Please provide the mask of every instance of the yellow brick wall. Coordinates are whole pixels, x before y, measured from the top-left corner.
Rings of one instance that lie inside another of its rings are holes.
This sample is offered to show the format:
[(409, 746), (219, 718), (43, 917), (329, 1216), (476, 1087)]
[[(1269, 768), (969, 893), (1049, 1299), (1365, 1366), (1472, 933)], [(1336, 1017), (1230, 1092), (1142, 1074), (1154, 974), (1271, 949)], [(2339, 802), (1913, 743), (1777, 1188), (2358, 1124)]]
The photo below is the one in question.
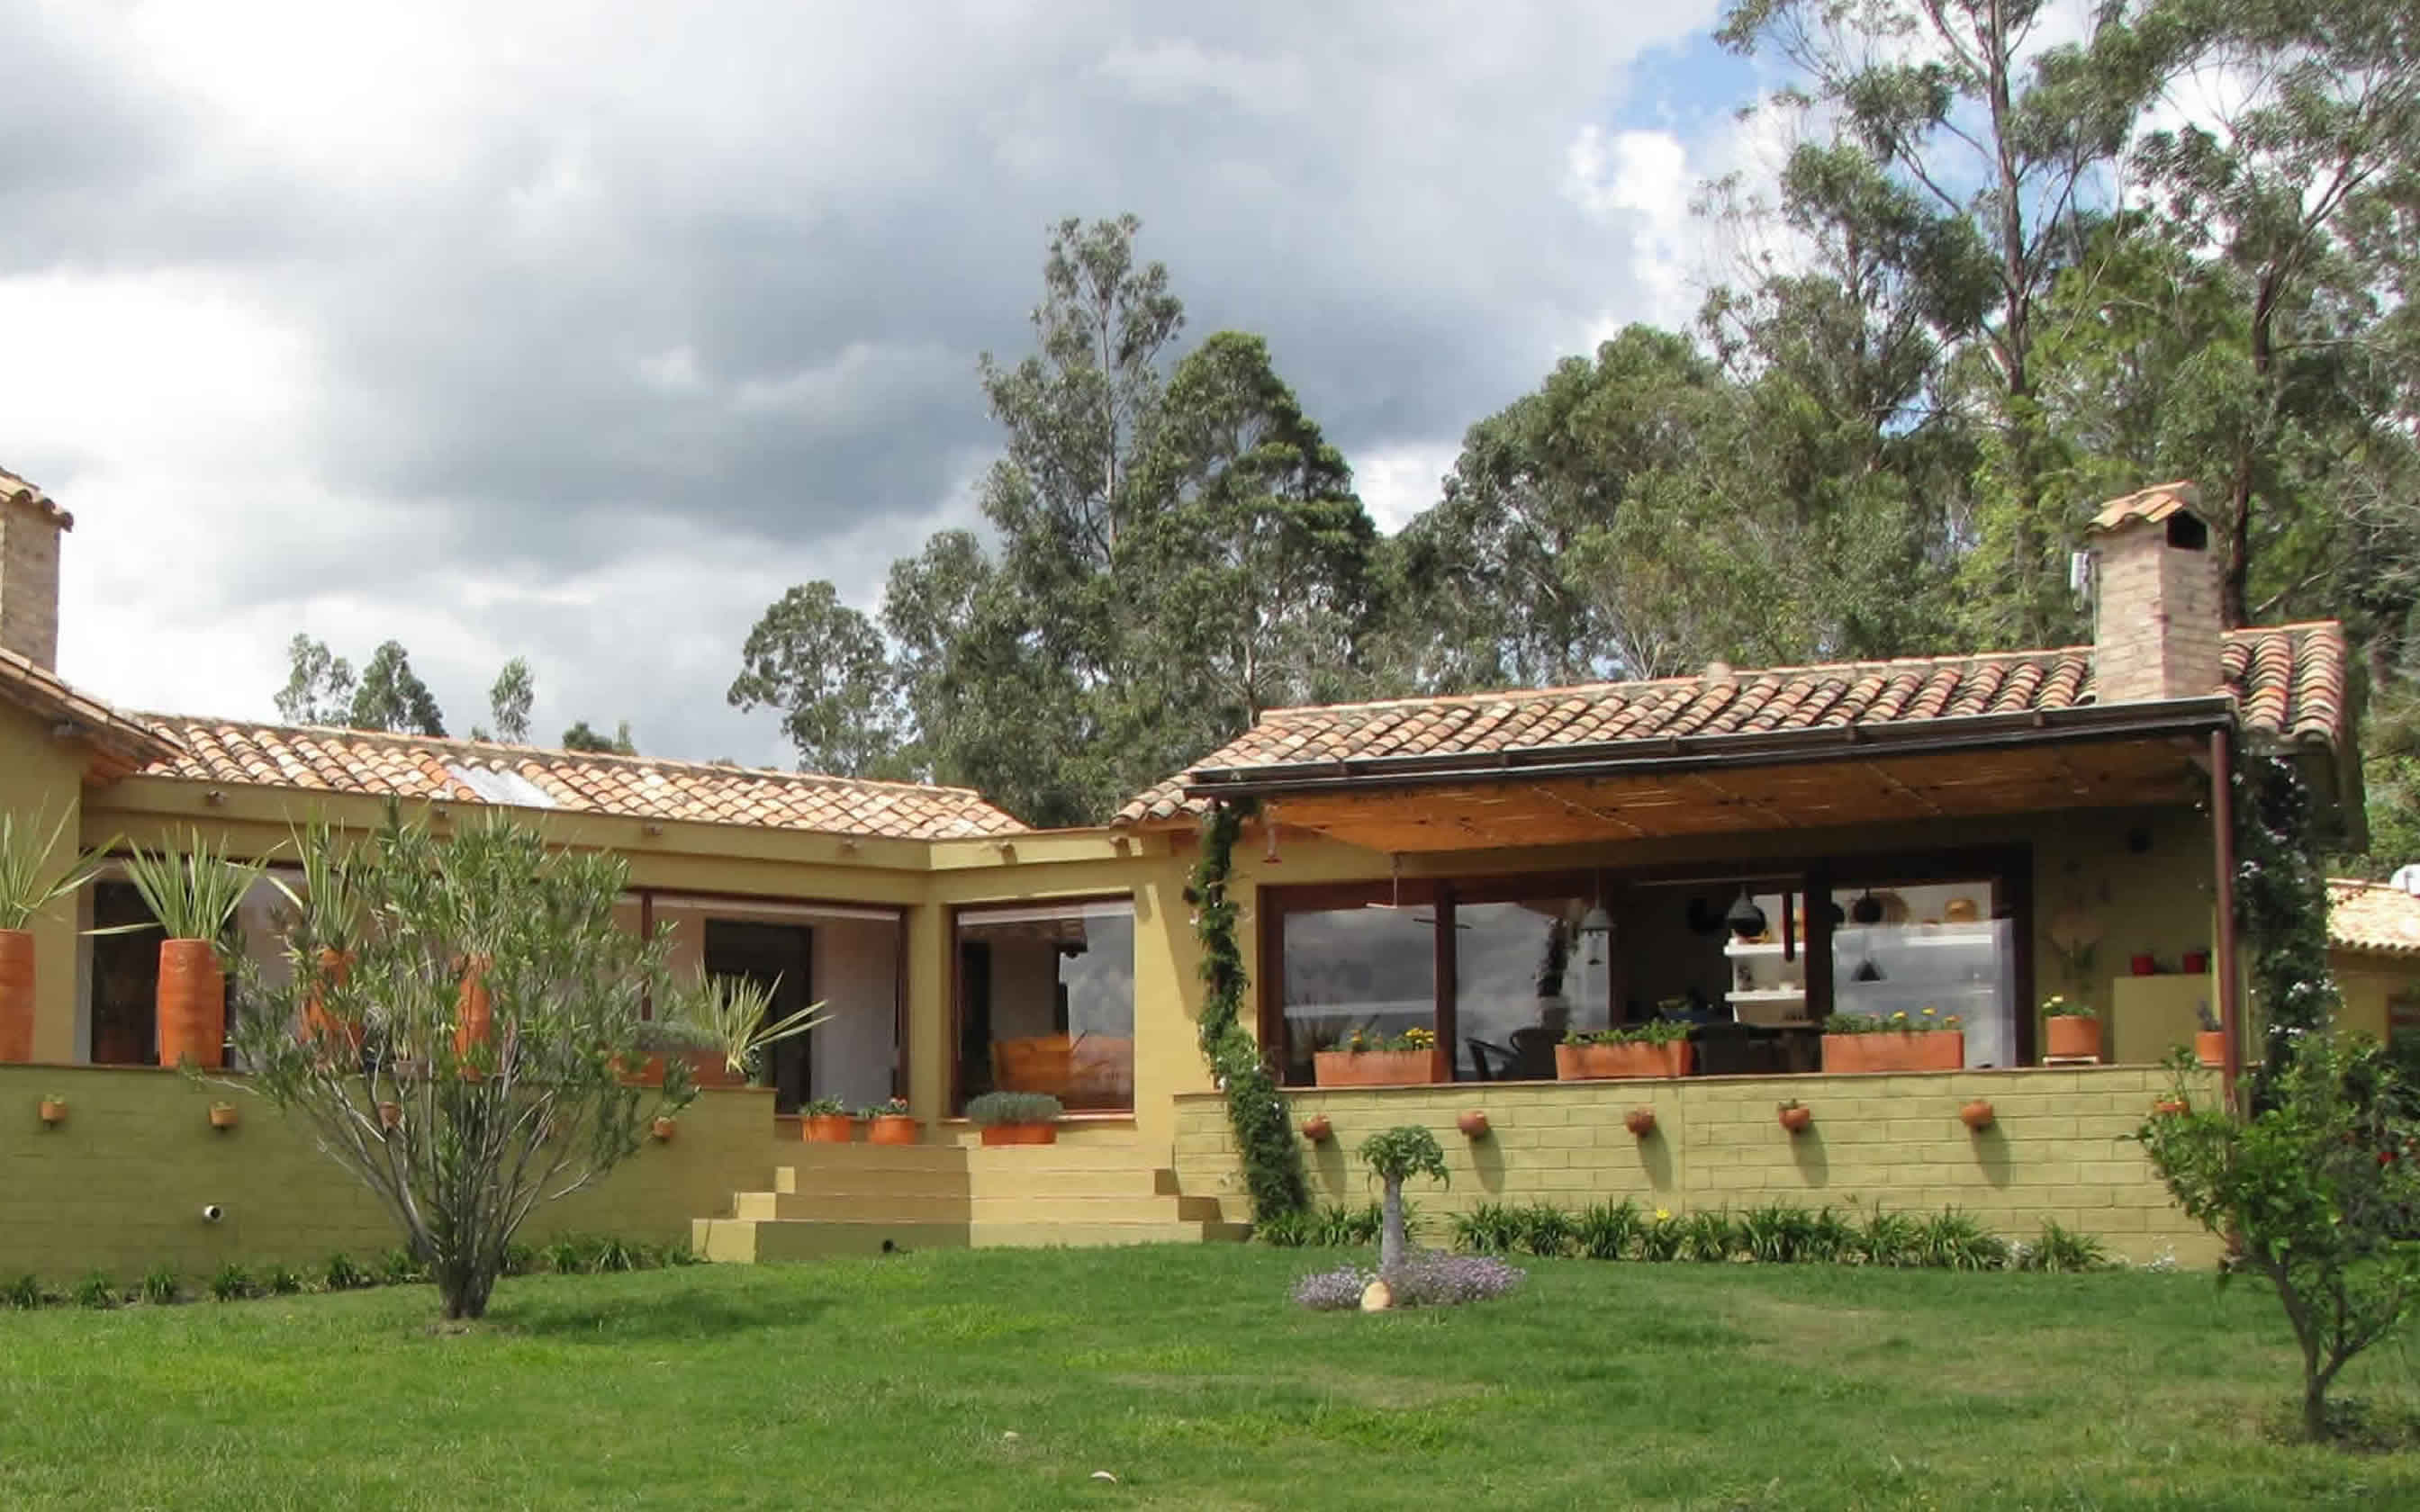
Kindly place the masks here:
[[(1626, 1197), (1673, 1211), (1790, 1203), (1865, 1214), (1879, 1206), (1921, 1213), (1957, 1206), (2009, 1238), (2031, 1239), (2046, 1218), (2102, 1239), (2115, 1254), (2144, 1262), (2168, 1252), (2186, 1264), (2214, 1260), (2218, 1244), (2173, 1206), (2136, 1146), (2125, 1138), (2168, 1083), (2164, 1071), (2113, 1068), (1853, 1076), (1689, 1078), (1677, 1081), (1295, 1091), (1288, 1094), (1295, 1122), (1323, 1111), (1335, 1126), (1332, 1140), (1305, 1148), (1316, 1201), (1361, 1204), (1376, 1194), (1354, 1150), (1372, 1132), (1407, 1122), (1431, 1127), (1448, 1155), (1450, 1184), (1417, 1180), (1406, 1191), (1422, 1212), (1435, 1218), (1486, 1202), (1550, 1202), (1569, 1209)], [(1219, 1098), (1180, 1098), (1175, 1159), (1185, 1195), (1218, 1197), (1230, 1220), (1249, 1216)], [(1793, 1096), (1814, 1110), (1813, 1127), (1794, 1138), (1778, 1126), (1776, 1103)], [(1978, 1096), (1993, 1103), (1996, 1122), (1981, 1134), (1967, 1132), (1959, 1109)], [(1653, 1107), (1659, 1127), (1644, 1140), (1629, 1134), (1623, 1117), (1635, 1106)], [(1472, 1107), (1487, 1112), (1492, 1132), (1475, 1140), (1460, 1133), (1457, 1117)]]
[[(126, 1284), (163, 1262), (194, 1278), (226, 1263), (314, 1265), (339, 1250), (364, 1257), (400, 1246), (399, 1232), (370, 1195), (262, 1100), (152, 1069), (0, 1066), (0, 1278), (29, 1272), (56, 1283), (103, 1269)], [(774, 1152), (768, 1146), (769, 1093), (714, 1090), (683, 1112), (672, 1141), (652, 1141), (593, 1189), (539, 1208), (523, 1232), (532, 1241), (558, 1232), (605, 1233), (656, 1243), (686, 1239), (691, 1218), (728, 1212), (733, 1192), (769, 1186)], [(208, 1125), (208, 1107), (220, 1099), (239, 1105), (239, 1127), (222, 1133)], [(39, 1122), (36, 1104), (50, 1094), (69, 1102), (69, 1118), (54, 1129)], [(211, 1202), (225, 1210), (220, 1223), (205, 1223), (200, 1210)]]

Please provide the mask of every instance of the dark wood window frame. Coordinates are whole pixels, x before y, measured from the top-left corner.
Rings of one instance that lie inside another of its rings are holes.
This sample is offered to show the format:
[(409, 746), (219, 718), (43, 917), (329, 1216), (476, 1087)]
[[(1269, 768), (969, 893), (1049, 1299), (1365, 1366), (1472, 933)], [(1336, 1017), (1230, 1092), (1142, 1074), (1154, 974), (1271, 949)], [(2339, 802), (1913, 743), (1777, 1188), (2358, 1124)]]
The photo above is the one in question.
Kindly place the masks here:
[[(944, 1046), (947, 1066), (942, 1118), (963, 1118), (963, 1039), (967, 994), (962, 963), (961, 918), (968, 914), (1008, 909), (1073, 908), (1104, 903), (1125, 905), (1139, 920), (1142, 914), (1135, 890), (1059, 897), (975, 900), (945, 905), (944, 918), (948, 949), (948, 988), (950, 1010)], [(1123, 1112), (1066, 1115), (1071, 1118), (1094, 1117), (1132, 1119), (1135, 1110), (1130, 1107)], [(1136, 933), (1138, 950), (1140, 938), (1139, 923)], [(1133, 1006), (1140, 1020), (1140, 1002)]]

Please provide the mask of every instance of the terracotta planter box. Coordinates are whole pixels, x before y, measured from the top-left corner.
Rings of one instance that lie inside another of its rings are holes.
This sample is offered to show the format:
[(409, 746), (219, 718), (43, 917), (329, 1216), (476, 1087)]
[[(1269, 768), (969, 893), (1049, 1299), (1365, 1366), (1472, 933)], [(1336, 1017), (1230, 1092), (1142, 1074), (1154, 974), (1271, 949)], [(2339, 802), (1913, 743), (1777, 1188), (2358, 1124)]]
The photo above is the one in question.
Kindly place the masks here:
[(1442, 1050), (1413, 1050), (1409, 1051), (1322, 1051), (1315, 1054), (1316, 1085), (1325, 1087), (1397, 1086), (1450, 1082), (1451, 1073)]
[(748, 1085), (743, 1076), (731, 1071), (722, 1052), (706, 1050), (676, 1050), (648, 1053), (624, 1078), (628, 1084), (644, 1087), (661, 1087), (667, 1058), (675, 1058), (687, 1062), (690, 1069), (692, 1085), (701, 1088), (737, 1088)]
[(2098, 1057), (2101, 1052), (2102, 1027), (2099, 1018), (2091, 1016), (2058, 1016), (2045, 1020), (2045, 1056), (2052, 1057)]
[(908, 1115), (876, 1115), (868, 1121), (868, 1143), (877, 1145), (912, 1146), (921, 1142), (918, 1120)]
[(1961, 1031), (1939, 1030), (1905, 1033), (1890, 1032), (1841, 1035), (1826, 1034), (1822, 1037), (1822, 1061), (1824, 1073), (1842, 1073), (1962, 1070), (1964, 1063), (1964, 1038)]
[(855, 1120), (846, 1114), (818, 1115), (801, 1119), (802, 1141), (812, 1143), (853, 1143)]
[(1683, 1039), (1661, 1045), (1640, 1042), (1618, 1044), (1559, 1044), (1554, 1048), (1559, 1080), (1673, 1078), (1689, 1076), (1694, 1067), (1694, 1046)]
[(21, 930), (0, 930), (0, 1063), (24, 1063), (32, 1060), (35, 1000), (35, 961), (32, 933)]
[(2219, 1068), (2224, 1066), (2226, 1050), (2226, 1033), (2222, 1031), (2197, 1031), (2195, 1037), (2195, 1056), (2200, 1065), (2207, 1068)]
[(1056, 1123), (1002, 1123), (984, 1126), (981, 1131), (981, 1143), (986, 1147), (1056, 1144)]

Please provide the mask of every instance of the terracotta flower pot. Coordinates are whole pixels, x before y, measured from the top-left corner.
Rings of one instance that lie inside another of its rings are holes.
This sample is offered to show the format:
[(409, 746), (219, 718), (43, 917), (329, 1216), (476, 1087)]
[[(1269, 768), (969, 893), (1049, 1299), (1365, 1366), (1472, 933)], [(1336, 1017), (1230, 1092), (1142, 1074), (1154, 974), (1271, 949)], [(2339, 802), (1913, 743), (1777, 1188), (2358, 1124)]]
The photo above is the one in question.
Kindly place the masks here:
[(804, 1142), (847, 1144), (854, 1139), (854, 1119), (845, 1114), (809, 1116), (801, 1119), (801, 1135)]
[[(315, 991), (306, 998), (302, 1033), (303, 1043), (319, 1045), (328, 1055), (356, 1055), (364, 1038), (361, 1024), (324, 1011), (319, 992)], [(348, 981), (354, 956), (349, 952), (324, 948), (317, 953), (322, 978), (331, 984), (341, 985)]]
[(1674, 1078), (1690, 1075), (1694, 1066), (1694, 1045), (1683, 1040), (1658, 1045), (1642, 1042), (1621, 1043), (1559, 1044), (1555, 1047), (1559, 1080)]
[(908, 1115), (878, 1114), (870, 1119), (868, 1129), (868, 1142), (875, 1145), (913, 1146), (921, 1142), (918, 1119)]
[(1812, 1109), (1803, 1104), (1777, 1109), (1777, 1117), (1781, 1127), (1792, 1135), (1802, 1133), (1812, 1124)]
[(65, 1120), (68, 1115), (68, 1105), (64, 1101), (42, 1097), (38, 1103), (38, 1117), (44, 1125), (54, 1127)]
[(1056, 1143), (1057, 1124), (1046, 1123), (1003, 1123), (984, 1126), (981, 1132), (981, 1143), (985, 1147), (1025, 1145), (1050, 1145)]
[(240, 1114), (236, 1106), (226, 1103), (213, 1103), (209, 1110), (209, 1119), (212, 1128), (223, 1131), (238, 1127)]
[(1961, 1119), (1970, 1131), (1980, 1132), (1992, 1126), (1995, 1120), (1995, 1113), (1993, 1104), (1987, 1100), (1976, 1099), (1962, 1105), (1960, 1112)]
[(2101, 1050), (2102, 1026), (2097, 1016), (2064, 1015), (2045, 1020), (2045, 1055), (2051, 1057), (2098, 1057)]
[(675, 1137), (677, 1126), (677, 1119), (670, 1116), (659, 1116), (652, 1120), (651, 1131), (653, 1137), (659, 1142), (669, 1141)]
[(166, 939), (160, 944), (156, 1009), (160, 1065), (173, 1068), (188, 1060), (206, 1070), (222, 1067), (225, 1034), (225, 981), (212, 941), (191, 939)]
[(1656, 1113), (1650, 1107), (1633, 1107), (1625, 1116), (1624, 1122), (1628, 1132), (1637, 1137), (1643, 1138), (1653, 1133), (1657, 1126)]
[(0, 929), (0, 1063), (23, 1063), (32, 1061), (36, 984), (34, 937), (28, 931)]
[(458, 1009), (454, 1042), (457, 1058), (467, 1058), (474, 1046), (485, 1043), (489, 1036), (491, 1018), (491, 998), (484, 978), (492, 964), (489, 956), (473, 956), (466, 964), (458, 993)]
[(1333, 1124), (1326, 1114), (1314, 1114), (1301, 1121), (1300, 1130), (1304, 1137), (1313, 1143), (1325, 1143), (1333, 1136)]
[(393, 1130), (400, 1125), (403, 1109), (399, 1103), (391, 1102), (380, 1102), (377, 1106), (380, 1124), (382, 1129)]
[(1402, 1051), (1319, 1051), (1314, 1057), (1316, 1084), (1323, 1087), (1378, 1086), (1442, 1084), (1452, 1079), (1442, 1050), (1405, 1050)]
[(1457, 1124), (1462, 1134), (1470, 1138), (1478, 1138), (1488, 1134), (1490, 1127), (1488, 1116), (1485, 1111), (1477, 1109), (1464, 1111), (1458, 1118)]
[(2154, 1102), (2151, 1107), (2151, 1112), (2154, 1117), (2169, 1117), (2181, 1115), (2188, 1111), (2187, 1103), (2180, 1101), (2164, 1098)]
[(2226, 1039), (2224, 1030), (2196, 1032), (2195, 1044), (2196, 1059), (2202, 1067), (2214, 1068), (2223, 1067), (2226, 1056)]
[(731, 1071), (724, 1052), (709, 1050), (675, 1050), (647, 1053), (636, 1061), (627, 1058), (616, 1063), (625, 1083), (650, 1088), (662, 1086), (667, 1060), (683, 1060), (690, 1068), (691, 1086), (702, 1088), (733, 1088), (746, 1086), (746, 1077)]

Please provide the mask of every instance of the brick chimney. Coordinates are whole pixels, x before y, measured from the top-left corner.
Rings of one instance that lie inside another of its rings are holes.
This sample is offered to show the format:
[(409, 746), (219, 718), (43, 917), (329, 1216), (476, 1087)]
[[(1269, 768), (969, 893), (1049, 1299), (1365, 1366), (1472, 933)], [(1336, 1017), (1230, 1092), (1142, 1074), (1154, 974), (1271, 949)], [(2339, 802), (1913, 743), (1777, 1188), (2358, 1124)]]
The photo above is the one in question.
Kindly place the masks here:
[(2100, 703), (2213, 696), (2223, 691), (2223, 643), (2217, 563), (2190, 483), (2177, 481), (2113, 501), (2102, 508), (2086, 532), (2095, 561), (2094, 687)]
[(55, 670), (58, 630), (60, 536), (73, 526), (72, 517), (39, 488), (5, 470), (0, 470), (0, 646), (23, 656), (44, 670)]

